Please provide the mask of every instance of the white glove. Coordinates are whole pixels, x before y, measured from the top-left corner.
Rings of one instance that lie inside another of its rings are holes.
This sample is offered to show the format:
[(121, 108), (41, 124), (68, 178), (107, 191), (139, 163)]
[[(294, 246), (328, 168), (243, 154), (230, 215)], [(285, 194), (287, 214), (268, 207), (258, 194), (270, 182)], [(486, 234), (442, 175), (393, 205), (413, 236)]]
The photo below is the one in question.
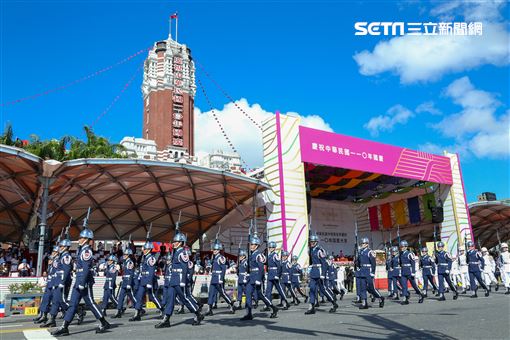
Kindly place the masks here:
[(255, 281), (256, 285), (261, 285), (261, 282), (259, 281)]
[(125, 287), (129, 290), (132, 288), (130, 287), (132, 286), (128, 285)]
[(373, 279), (375, 276), (375, 274), (371, 273), (370, 275)]
[(415, 274), (413, 272), (411, 275), (412, 278), (415, 278)]
[(247, 280), (243, 280), (243, 284), (246, 284), (247, 282)]
[(448, 273), (451, 271), (447, 270), (445, 272), (446, 274), (450, 274)]
[(148, 283), (146, 287), (149, 289), (153, 288), (151, 287), (153, 286), (149, 284)]
[(279, 277), (277, 276), (274, 277), (275, 280), (279, 280)]
[(219, 283), (222, 284), (224, 282), (221, 280), (219, 280)]
[(185, 283), (180, 283), (180, 287), (185, 287)]
[(80, 285), (78, 285), (78, 289), (80, 290), (84, 290), (86, 288), (84, 286)]
[(64, 288), (64, 285), (63, 284), (59, 284), (58, 287), (60, 288)]
[(320, 279), (325, 279), (325, 276), (320, 276)]

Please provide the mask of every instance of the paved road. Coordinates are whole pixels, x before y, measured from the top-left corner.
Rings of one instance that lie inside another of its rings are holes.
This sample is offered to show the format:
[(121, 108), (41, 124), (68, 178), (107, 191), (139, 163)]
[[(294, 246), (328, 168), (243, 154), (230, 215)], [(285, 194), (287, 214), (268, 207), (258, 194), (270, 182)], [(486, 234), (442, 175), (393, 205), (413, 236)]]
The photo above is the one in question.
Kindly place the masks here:
[[(302, 304), (287, 311), (280, 311), (278, 319), (270, 319), (268, 313), (256, 312), (256, 320), (249, 322), (238, 321), (245, 311), (238, 311), (236, 315), (227, 314), (226, 308), (218, 308), (214, 316), (206, 318), (202, 325), (197, 327), (191, 326), (192, 314), (177, 315), (172, 318), (172, 328), (157, 331), (153, 326), (158, 322), (155, 311), (149, 312), (142, 322), (133, 323), (128, 321), (131, 311), (121, 319), (111, 320), (115, 327), (108, 334), (96, 335), (94, 331), (96, 322), (89, 311), (83, 325), (70, 325), (71, 339), (132, 339), (154, 338), (191, 339), (260, 339), (300, 339), (309, 338), (324, 339), (335, 338), (360, 339), (510, 339), (510, 297), (499, 292), (493, 294), (488, 298), (471, 299), (465, 295), (454, 301), (439, 302), (432, 298), (427, 299), (423, 304), (418, 304), (416, 296), (412, 298), (410, 306), (402, 306), (390, 300), (382, 310), (375, 303), (373, 308), (361, 311), (351, 303), (353, 296), (349, 294), (341, 301), (339, 310), (334, 314), (326, 313), (330, 306), (323, 306), (317, 314), (309, 316), (303, 314), (307, 307)], [(53, 339), (46, 330), (39, 330), (27, 317), (17, 316), (0, 320), (0, 340), (23, 339)]]

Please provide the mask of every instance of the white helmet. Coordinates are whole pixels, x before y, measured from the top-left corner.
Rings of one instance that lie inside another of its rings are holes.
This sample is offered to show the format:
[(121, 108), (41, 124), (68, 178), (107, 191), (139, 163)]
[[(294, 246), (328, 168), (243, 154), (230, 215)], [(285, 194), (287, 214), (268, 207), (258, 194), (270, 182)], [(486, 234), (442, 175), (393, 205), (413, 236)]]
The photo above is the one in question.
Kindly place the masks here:
[(508, 244), (506, 243), (501, 243), (500, 247), (503, 248), (508, 248)]
[(482, 247), (481, 250), (483, 252), (487, 252), (488, 251), (486, 247)]

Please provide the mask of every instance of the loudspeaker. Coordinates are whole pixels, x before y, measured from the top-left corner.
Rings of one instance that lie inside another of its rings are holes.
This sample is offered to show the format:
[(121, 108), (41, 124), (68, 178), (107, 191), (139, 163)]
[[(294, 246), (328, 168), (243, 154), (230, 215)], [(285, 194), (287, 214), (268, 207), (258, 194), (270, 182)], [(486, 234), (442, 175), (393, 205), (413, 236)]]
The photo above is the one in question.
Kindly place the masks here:
[(442, 223), (444, 220), (444, 215), (443, 208), (441, 207), (431, 207), (430, 210), (431, 210), (432, 218), (432, 222), (435, 223)]

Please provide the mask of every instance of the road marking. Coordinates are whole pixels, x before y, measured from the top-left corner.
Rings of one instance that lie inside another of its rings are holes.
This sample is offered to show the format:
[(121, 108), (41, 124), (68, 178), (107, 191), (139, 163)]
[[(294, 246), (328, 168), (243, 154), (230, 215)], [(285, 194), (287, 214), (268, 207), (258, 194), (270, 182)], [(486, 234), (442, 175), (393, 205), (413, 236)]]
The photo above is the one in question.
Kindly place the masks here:
[(27, 340), (55, 340), (56, 338), (51, 335), (48, 330), (42, 329), (44, 330), (38, 329), (40, 330), (29, 330), (23, 331), (24, 335)]
[(21, 328), (19, 329), (3, 330), (0, 330), (0, 334), (18, 333), (25, 332), (23, 331), (30, 330), (40, 330), (40, 328)]
[(2, 323), (1, 328), (3, 328), (18, 327), (24, 325), (22, 324), (9, 324), (7, 325), (3, 324)]

